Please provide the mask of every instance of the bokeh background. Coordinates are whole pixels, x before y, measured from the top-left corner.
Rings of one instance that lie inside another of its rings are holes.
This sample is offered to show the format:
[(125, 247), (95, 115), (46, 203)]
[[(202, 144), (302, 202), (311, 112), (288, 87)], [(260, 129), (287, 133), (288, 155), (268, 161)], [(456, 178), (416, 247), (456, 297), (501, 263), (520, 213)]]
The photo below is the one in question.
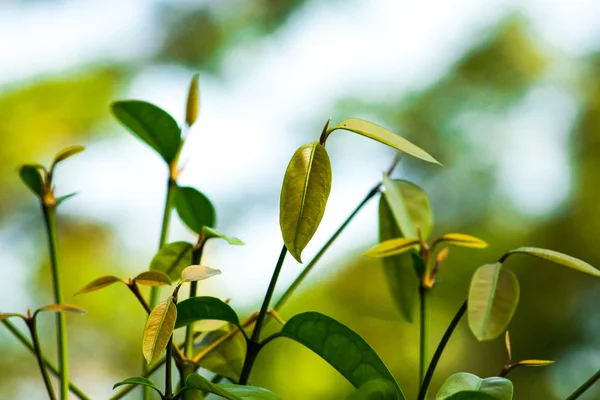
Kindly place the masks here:
[[(109, 398), (113, 383), (139, 373), (144, 312), (123, 286), (75, 298), (73, 293), (99, 275), (133, 276), (147, 268), (158, 243), (167, 172), (158, 156), (118, 125), (109, 113), (109, 102), (130, 97), (152, 101), (182, 121), (190, 76), (200, 72), (201, 112), (181, 155), (186, 167), (179, 182), (197, 187), (211, 198), (218, 212), (218, 228), (247, 242), (242, 248), (211, 242), (203, 261), (224, 273), (201, 286), (202, 292), (229, 299), (243, 316), (258, 308), (281, 246), (278, 218), (279, 191), (286, 164), (297, 146), (317, 139), (327, 118), (364, 117), (398, 132), (430, 152), (445, 165), (437, 167), (406, 157), (394, 175), (418, 182), (430, 196), (436, 219), (434, 235), (450, 231), (474, 234), (492, 244), (485, 250), (452, 249), (433, 297), (432, 348), (467, 294), (470, 275), (479, 265), (497, 259), (504, 251), (523, 245), (553, 248), (600, 266), (598, 184), (600, 163), (600, 13), (595, 0), (400, 1), (396, 0), (86, 0), (2, 0), (0, 12), (0, 311), (22, 311), (52, 302), (43, 222), (35, 200), (18, 178), (17, 167), (24, 162), (49, 162), (56, 151), (71, 144), (84, 144), (88, 150), (58, 167), (57, 193), (80, 192), (59, 209), (60, 258), (67, 302), (87, 308), (88, 316), (68, 316), (71, 378), (95, 399)], [(534, 259), (514, 257), (509, 263), (521, 281), (522, 299), (510, 328), (515, 358), (553, 359), (558, 363), (546, 368), (517, 369), (511, 375), (518, 399), (562, 399), (600, 367), (600, 291), (593, 279)], [(379, 262), (360, 256), (377, 241), (377, 200), (364, 207), (281, 314), (285, 318), (309, 309), (327, 313), (358, 331), (381, 354), (409, 398), (417, 395), (418, 326), (405, 323), (392, 303)], [(395, 154), (388, 147), (340, 130), (327, 141), (333, 165), (333, 188), (326, 214), (304, 257), (308, 261), (376, 182)], [(298, 345), (284, 340), (271, 344), (260, 357), (251, 380), (288, 400), (344, 398), (352, 388), (335, 370)], [(503, 339), (479, 344), (462, 321), (433, 379), (432, 396), (447, 376), (460, 370), (488, 377), (499, 373), (505, 361)], [(0, 329), (0, 398), (36, 399), (46, 397), (35, 361), (5, 329)], [(280, 294), (303, 267), (288, 256), (276, 294)], [(43, 316), (43, 347), (54, 358), (54, 318)], [(170, 240), (193, 240), (193, 236), (174, 215)], [(600, 399), (600, 387), (583, 398)]]

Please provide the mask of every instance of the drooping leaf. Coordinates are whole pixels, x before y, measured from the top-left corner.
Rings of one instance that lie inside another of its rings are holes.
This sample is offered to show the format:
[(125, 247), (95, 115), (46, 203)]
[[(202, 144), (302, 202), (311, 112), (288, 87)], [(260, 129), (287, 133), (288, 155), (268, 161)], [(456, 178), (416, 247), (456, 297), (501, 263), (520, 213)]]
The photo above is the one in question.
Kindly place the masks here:
[(576, 258), (556, 251), (531, 247), (522, 247), (511, 251), (508, 254), (515, 254), (519, 253), (526, 254), (539, 258), (554, 262), (555, 263), (595, 277), (600, 277), (600, 271), (589, 264)]
[[(233, 336), (220, 345), (213, 349), (200, 360), (200, 366), (216, 374), (222, 375), (235, 382), (239, 381), (245, 358), (246, 350), (246, 340), (242, 333), (238, 330)], [(206, 351), (207, 347), (229, 332), (229, 329), (222, 329), (205, 334), (200, 343), (198, 350), (199, 353)], [(233, 327), (231, 329), (238, 329)]]
[(133, 378), (129, 378), (117, 383), (113, 386), (113, 390), (120, 386), (133, 384), (146, 386), (151, 388), (155, 390), (161, 397), (162, 399), (163, 395), (160, 389), (149, 379), (142, 377), (131, 377)]
[(409, 251), (420, 245), (419, 239), (413, 238), (408, 238), (400, 237), (382, 242), (368, 250), (368, 251), (363, 254), (368, 257), (378, 258), (387, 257), (398, 255)]
[(54, 304), (50, 305), (47, 305), (40, 308), (34, 313), (36, 314), (39, 312), (47, 311), (52, 312), (69, 312), (79, 314), (86, 314), (87, 311), (77, 306), (65, 304)]
[(198, 265), (193, 265), (184, 269), (181, 274), (181, 282), (190, 282), (208, 279), (213, 276), (221, 274), (221, 270), (211, 268), (206, 266)]
[(440, 242), (444, 242), (458, 246), (472, 248), (485, 248), (489, 245), (487, 243), (473, 236), (464, 234), (456, 233), (447, 233), (440, 237), (437, 241)]
[(201, 233), (204, 226), (214, 227), (216, 223), (216, 215), (214, 207), (208, 198), (196, 189), (191, 187), (178, 187), (176, 191), (174, 204), (178, 214), (187, 227), (197, 234)]
[(19, 172), (20, 177), (22, 180), (31, 191), (39, 197), (43, 197), (43, 178), (39, 168), (33, 165), (26, 164), (20, 167)]
[(468, 321), (471, 331), (479, 341), (491, 340), (501, 335), (506, 329), (512, 318), (518, 304), (520, 291), (518, 281), (513, 272), (506, 269), (499, 263), (494, 263), (479, 267), (474, 274), (470, 286), (468, 301)]
[(84, 151), (86, 147), (79, 145), (73, 145), (75, 146), (70, 146), (64, 149), (63, 149), (56, 154), (53, 160), (50, 169), (52, 171), (56, 164), (72, 156)]
[(282, 187), (280, 202), (280, 226), (284, 242), (289, 252), (297, 261), (302, 263), (300, 255), (316, 231), (324, 214), (331, 187), (332, 176), (330, 160), (325, 147), (316, 142), (302, 146), (294, 153), (286, 170)]
[(433, 216), (428, 198), (425, 192), (418, 186), (410, 182), (403, 180), (393, 180), (384, 174), (382, 180), (385, 189), (383, 196), (389, 205), (400, 231), (404, 237), (418, 237), (420, 232), (424, 241), (428, 239), (433, 226)]
[(219, 238), (224, 240), (228, 242), (229, 244), (234, 245), (241, 246), (239, 245), (244, 245), (244, 242), (238, 238), (226, 235), (212, 228), (205, 226), (204, 226), (202, 231), (205, 238), (206, 239), (215, 238)]
[[(414, 270), (412, 256), (408, 253), (382, 258), (382, 263), (383, 269), (389, 289), (397, 307), (406, 321), (413, 322), (413, 311), (417, 303), (419, 282), (418, 278)], [(379, 202), (379, 241), (383, 242), (390, 239), (400, 237), (401, 234), (393, 217), (388, 203), (382, 195)]]
[(378, 125), (361, 119), (352, 118), (343, 120), (329, 130), (342, 129), (354, 132), (392, 147), (402, 152), (423, 160), (429, 162), (441, 165), (438, 161), (429, 154), (409, 141)]
[(222, 388), (226, 390), (230, 393), (234, 395), (238, 396), (243, 399), (250, 400), (282, 400), (279, 396), (272, 392), (266, 389), (258, 387), (250, 386), (246, 386), (228, 383), (218, 385)]
[(132, 280), (138, 284), (148, 286), (163, 286), (172, 284), (170, 279), (168, 275), (162, 271), (154, 270), (146, 271), (136, 276), (136, 277)]
[(103, 288), (117, 282), (121, 282), (127, 284), (124, 280), (115, 276), (109, 276), (104, 276), (97, 279), (91, 282), (81, 289), (74, 295), (78, 295), (95, 291)]
[[(479, 392), (497, 400), (512, 400), (514, 388), (511, 381), (507, 379), (499, 377), (494, 377), (483, 379), (468, 373), (456, 373), (449, 377), (444, 383), (436, 395), (436, 400), (444, 400), (455, 399), (454, 395), (460, 392), (470, 391)], [(484, 399), (484, 397), (469, 397), (466, 395), (462, 395), (462, 399)]]
[(167, 112), (152, 104), (144, 101), (134, 100), (127, 100), (113, 103), (111, 108), (115, 117), (131, 132), (159, 153), (164, 160), (169, 164), (175, 159), (179, 150), (181, 136), (181, 132), (177, 123)]
[(143, 334), (143, 354), (149, 365), (155, 363), (159, 360), (169, 341), (171, 335), (172, 335), (177, 317), (177, 308), (173, 302), (173, 298), (169, 297), (167, 301), (159, 304), (150, 314), (146, 323)]
[(395, 400), (398, 398), (396, 389), (390, 381), (382, 379), (378, 379), (376, 380), (368, 381), (346, 398), (346, 400)]
[(233, 309), (226, 303), (215, 297), (201, 296), (187, 299), (177, 304), (177, 320), (175, 329), (188, 325), (193, 322), (201, 320), (215, 320), (226, 321), (240, 327), (239, 318)]
[(1, 321), (8, 318), (14, 317), (18, 317), (24, 319), (22, 320), (26, 320), (26, 318), (24, 315), (17, 313), (0, 313), (0, 321)]
[(56, 198), (56, 206), (58, 206), (66, 200), (78, 194), (78, 192), (74, 192), (66, 195), (60, 196)]
[(186, 242), (173, 242), (162, 247), (154, 257), (150, 265), (150, 270), (162, 271), (167, 274), (172, 281), (178, 280), (182, 271), (192, 263), (192, 257), (193, 245)]
[(325, 360), (338, 371), (352, 384), (357, 388), (372, 380), (381, 379), (389, 381), (396, 389), (399, 400), (404, 400), (405, 398), (393, 377), (381, 359), (362, 337), (341, 323), (325, 315), (315, 312), (306, 312), (295, 316), (288, 320), (282, 329), (281, 334), (302, 344)]
[(198, 89), (199, 74), (195, 74), (192, 78), (189, 89), (188, 95), (186, 106), (186, 121), (187, 125), (191, 127), (197, 119), (199, 108), (199, 87)]

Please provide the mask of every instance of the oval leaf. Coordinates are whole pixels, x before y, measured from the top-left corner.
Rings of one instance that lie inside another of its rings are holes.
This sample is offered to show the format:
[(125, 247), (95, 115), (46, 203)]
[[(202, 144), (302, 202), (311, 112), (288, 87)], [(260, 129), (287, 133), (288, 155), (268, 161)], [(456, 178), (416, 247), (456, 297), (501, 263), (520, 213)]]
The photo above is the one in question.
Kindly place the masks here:
[(187, 125), (191, 127), (197, 119), (199, 107), (199, 87), (198, 89), (199, 74), (195, 74), (192, 78), (189, 89), (188, 93), (188, 97), (186, 107), (186, 121)]
[(55, 156), (51, 165), (50, 169), (52, 170), (56, 164), (72, 156), (84, 151), (86, 147), (79, 145), (73, 145), (75, 146), (70, 146), (58, 152)]
[(390, 372), (377, 354), (362, 337), (344, 325), (329, 317), (316, 312), (306, 312), (292, 317), (282, 328), (281, 334), (298, 342), (314, 352), (326, 361), (338, 371), (351, 383), (357, 388), (372, 380), (379, 379), (387, 380), (396, 388), (398, 399), (404, 400), (405, 398)]
[(190, 390), (199, 390), (215, 394), (229, 400), (238, 400), (242, 399), (242, 398), (229, 392), (218, 385), (211, 382), (205, 378), (195, 373), (188, 376), (185, 382), (185, 389)]
[(518, 304), (520, 291), (518, 281), (513, 272), (503, 268), (499, 262), (479, 267), (474, 274), (470, 286), (468, 301), (468, 321), (470, 329), (479, 341), (493, 340), (505, 331), (513, 316)]
[(204, 226), (213, 227), (216, 222), (216, 216), (214, 207), (208, 198), (196, 189), (191, 187), (178, 187), (175, 196), (175, 208), (182, 221), (194, 232), (198, 234), (202, 232)]
[(444, 242), (458, 246), (472, 248), (485, 248), (489, 245), (482, 240), (470, 235), (463, 234), (457, 233), (447, 233), (440, 237), (437, 241), (440, 242)]
[(417, 146), (405, 139), (378, 125), (361, 119), (352, 118), (343, 120), (330, 129), (330, 131), (338, 129), (342, 129), (354, 132), (392, 147), (402, 152), (423, 160), (429, 162), (441, 165), (438, 161), (429, 154)]
[(39, 197), (43, 197), (43, 178), (41, 173), (38, 167), (31, 165), (24, 165), (20, 167), (19, 172), (20, 177), (22, 180), (31, 191)]
[(221, 270), (211, 268), (206, 266), (198, 265), (193, 265), (184, 269), (181, 274), (181, 282), (190, 282), (204, 280), (209, 278), (213, 276), (221, 274)]
[(323, 216), (331, 188), (332, 177), (330, 160), (325, 147), (316, 142), (301, 146), (292, 157), (285, 173), (280, 200), (280, 226), (284, 242), (289, 252), (297, 261), (301, 262), (301, 253), (316, 231)]
[(243, 399), (252, 400), (282, 400), (279, 396), (272, 392), (266, 389), (258, 387), (250, 386), (244, 386), (235, 384), (228, 383), (218, 385), (232, 394), (238, 396)]
[(80, 314), (85, 314), (88, 312), (87, 311), (77, 306), (65, 304), (51, 304), (53, 305), (48, 305), (40, 308), (35, 312), (36, 314), (39, 312), (45, 311), (54, 312), (68, 312)]
[(555, 251), (545, 249), (530, 247), (522, 247), (511, 251), (507, 254), (515, 254), (519, 253), (526, 254), (536, 257), (551, 261), (555, 263), (595, 277), (600, 277), (600, 271), (589, 264), (583, 261), (568, 255), (563, 254)]
[[(244, 335), (238, 330), (233, 336), (206, 354), (200, 361), (200, 366), (216, 374), (222, 375), (233, 381), (239, 381), (245, 358), (247, 345)], [(198, 350), (198, 354), (202, 353), (217, 340), (229, 332), (229, 329), (220, 329), (220, 330), (207, 333), (202, 339)]]
[(175, 159), (179, 150), (181, 138), (181, 132), (176, 121), (166, 112), (153, 104), (147, 102), (135, 100), (113, 102), (111, 109), (114, 115), (127, 129), (159, 153), (164, 160), (169, 164)]
[(133, 377), (124, 380), (115, 384), (112, 389), (114, 389), (120, 386), (133, 384), (134, 385), (141, 385), (149, 387), (153, 389), (158, 392), (162, 399), (163, 395), (160, 389), (149, 379), (142, 377)]
[(192, 257), (193, 245), (186, 242), (173, 242), (162, 247), (154, 257), (150, 265), (150, 270), (162, 271), (167, 274), (172, 281), (178, 280), (183, 270), (184, 269), (192, 264)]
[(171, 296), (167, 301), (160, 304), (152, 310), (148, 318), (143, 335), (143, 354), (149, 365), (157, 362), (160, 358), (162, 353), (165, 349), (173, 332), (177, 317), (177, 309)]
[(121, 282), (127, 285), (127, 283), (120, 278), (113, 276), (103, 276), (91, 282), (83, 288), (74, 295), (78, 295), (95, 291), (103, 288), (117, 282)]
[(201, 296), (187, 299), (177, 304), (177, 320), (175, 329), (188, 325), (193, 322), (200, 320), (217, 320), (229, 322), (239, 327), (240, 325), (238, 316), (232, 308), (226, 303), (215, 297)]
[(161, 271), (155, 270), (153, 271), (146, 271), (140, 274), (132, 280), (138, 284), (149, 286), (157, 286), (172, 285), (171, 281), (168, 275)]
[(365, 252), (364, 255), (370, 257), (377, 258), (388, 257), (398, 255), (406, 252), (420, 245), (419, 239), (411, 238), (405, 238), (401, 237), (384, 241)]
[[(512, 382), (507, 379), (499, 377), (494, 377), (482, 379), (472, 374), (466, 373), (456, 373), (448, 378), (441, 387), (436, 396), (436, 400), (463, 399), (484, 399), (486, 398), (471, 394), (471, 397), (463, 392), (478, 392), (482, 394), (490, 396), (490, 398), (498, 400), (512, 400), (514, 390)], [(461, 396), (455, 397), (453, 396), (463, 391)]]
[(382, 180), (385, 189), (383, 196), (389, 205), (398, 226), (402, 234), (397, 236), (412, 237), (418, 237), (420, 232), (424, 241), (428, 239), (433, 226), (433, 216), (428, 198), (424, 191), (418, 186), (410, 182), (403, 180), (393, 180), (384, 174)]
[(394, 400), (398, 399), (396, 390), (393, 384), (386, 380), (378, 379), (367, 382), (349, 396), (348, 396), (346, 400)]
[(228, 242), (229, 244), (234, 245), (244, 245), (243, 241), (237, 238), (223, 234), (212, 228), (205, 226), (204, 225), (202, 232), (205, 238), (205, 239), (218, 238), (222, 239)]

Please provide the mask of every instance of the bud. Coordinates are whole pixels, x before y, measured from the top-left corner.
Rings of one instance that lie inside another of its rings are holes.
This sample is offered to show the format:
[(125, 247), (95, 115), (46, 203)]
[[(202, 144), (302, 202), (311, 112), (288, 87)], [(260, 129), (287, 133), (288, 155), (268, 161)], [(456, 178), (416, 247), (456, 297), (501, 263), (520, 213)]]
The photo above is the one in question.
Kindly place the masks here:
[(199, 107), (199, 94), (198, 81), (199, 75), (195, 74), (192, 79), (189, 90), (186, 108), (186, 122), (189, 127), (191, 127), (197, 119)]

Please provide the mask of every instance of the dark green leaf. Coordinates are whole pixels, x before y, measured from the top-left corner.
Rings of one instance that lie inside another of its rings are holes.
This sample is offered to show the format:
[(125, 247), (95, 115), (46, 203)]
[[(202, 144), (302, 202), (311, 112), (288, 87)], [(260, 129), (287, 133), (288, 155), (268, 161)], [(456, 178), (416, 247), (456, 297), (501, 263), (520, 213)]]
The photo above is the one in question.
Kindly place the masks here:
[(204, 226), (210, 227), (214, 227), (216, 223), (216, 216), (214, 207), (208, 198), (196, 189), (191, 187), (178, 187), (175, 196), (175, 207), (182, 221), (194, 232), (198, 234), (202, 232)]
[(581, 260), (565, 254), (551, 250), (531, 247), (523, 247), (510, 251), (509, 254), (514, 254), (521, 253), (544, 259), (589, 275), (600, 277), (600, 271), (589, 264)]
[(193, 322), (200, 320), (217, 320), (226, 321), (240, 327), (239, 318), (233, 309), (226, 303), (215, 297), (201, 296), (187, 299), (177, 304), (177, 320), (175, 329), (188, 325)]
[(223, 234), (212, 228), (205, 226), (203, 228), (203, 234), (205, 238), (205, 239), (218, 238), (222, 239), (228, 242), (229, 244), (234, 245), (244, 245), (243, 241), (237, 238)]
[(146, 378), (142, 377), (133, 377), (124, 380), (115, 384), (112, 389), (114, 389), (120, 386), (133, 384), (146, 386), (151, 388), (158, 392), (162, 399), (163, 395), (160, 389), (150, 380)]
[(367, 382), (349, 396), (346, 400), (395, 400), (398, 398), (396, 388), (390, 381), (382, 379), (378, 379)]
[(19, 170), (19, 174), (22, 180), (32, 192), (42, 199), (43, 196), (43, 178), (41, 173), (38, 167), (31, 165), (22, 165)]
[(192, 264), (192, 255), (193, 245), (186, 242), (173, 242), (162, 247), (154, 257), (150, 265), (150, 270), (154, 270), (161, 271), (167, 274), (172, 281), (178, 280), (182, 271)]
[(444, 400), (498, 400), (497, 398), (481, 392), (475, 391), (461, 391), (450, 396)]
[[(481, 397), (475, 393), (479, 393), (489, 396), (493, 399), (500, 400), (511, 400), (513, 396), (513, 383), (507, 379), (499, 377), (494, 377), (483, 379), (468, 373), (456, 373), (448, 378), (437, 393), (436, 400), (465, 399), (479, 399), (483, 400), (487, 397)], [(460, 396), (456, 397), (459, 393), (463, 393)]]

